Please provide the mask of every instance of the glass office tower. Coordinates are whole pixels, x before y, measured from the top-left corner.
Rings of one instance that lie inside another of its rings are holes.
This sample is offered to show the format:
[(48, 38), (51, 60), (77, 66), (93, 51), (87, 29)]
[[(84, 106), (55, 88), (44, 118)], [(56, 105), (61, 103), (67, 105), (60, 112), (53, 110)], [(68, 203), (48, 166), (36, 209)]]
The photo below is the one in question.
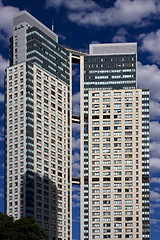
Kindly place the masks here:
[(109, 238), (114, 239), (118, 238), (123, 239), (133, 238), (134, 239), (150, 239), (149, 230), (149, 90), (136, 89), (136, 82), (137, 48), (136, 43), (127, 43), (123, 44), (90, 44), (90, 54), (81, 58), (81, 81), (81, 87), (80, 91), (81, 97), (81, 177), (81, 239), (104, 239)]
[(72, 105), (71, 62), (70, 53), (58, 44), (57, 35), (47, 28), (28, 13), (29, 12), (23, 11), (13, 19), (13, 36), (10, 40), (10, 67), (6, 68), (5, 85), (5, 177), (6, 187), (5, 191), (6, 197), (5, 208), (8, 215), (18, 219), (23, 216), (35, 218), (40, 226), (46, 231), (46, 239), (63, 239), (67, 240), (71, 239), (72, 233), (72, 176), (72, 162), (71, 158), (72, 154)]

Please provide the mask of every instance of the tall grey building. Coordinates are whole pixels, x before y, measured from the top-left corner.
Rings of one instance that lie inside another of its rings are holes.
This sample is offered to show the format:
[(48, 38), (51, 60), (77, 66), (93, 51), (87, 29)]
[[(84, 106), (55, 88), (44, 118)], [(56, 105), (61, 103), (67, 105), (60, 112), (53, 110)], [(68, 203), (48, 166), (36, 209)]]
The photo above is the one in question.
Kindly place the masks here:
[(5, 208), (7, 214), (17, 219), (23, 216), (34, 217), (38, 223), (46, 232), (46, 239), (63, 239), (67, 240), (71, 239), (72, 233), (72, 160), (72, 107), (71, 60), (70, 53), (58, 44), (58, 36), (38, 21), (27, 12), (23, 11), (13, 19), (13, 36), (10, 40), (10, 66), (6, 69), (5, 84), (5, 196)]
[[(10, 66), (6, 69), (5, 80), (5, 208), (7, 214), (17, 219), (23, 216), (34, 217), (46, 233), (46, 239), (72, 240), (72, 121), (80, 123), (81, 133), (81, 175), (80, 179), (81, 189), (81, 239), (87, 240), (112, 238), (150, 240), (149, 187), (149, 90), (137, 89), (137, 43), (111, 44), (91, 44), (89, 54), (63, 47), (59, 44), (57, 35), (46, 27), (27, 12), (24, 11), (14, 17), (13, 22), (13, 36), (10, 40)], [(80, 116), (72, 116), (72, 63), (80, 63)]]

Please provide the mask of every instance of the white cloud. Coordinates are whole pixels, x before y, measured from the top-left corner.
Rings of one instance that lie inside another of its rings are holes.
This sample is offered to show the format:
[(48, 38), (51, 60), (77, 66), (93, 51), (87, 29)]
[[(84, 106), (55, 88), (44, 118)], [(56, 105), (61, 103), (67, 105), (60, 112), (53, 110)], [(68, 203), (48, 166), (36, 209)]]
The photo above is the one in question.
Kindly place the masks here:
[(72, 157), (72, 161), (73, 163), (79, 161), (80, 161), (80, 154), (77, 152), (76, 151)]
[(72, 173), (73, 177), (79, 177), (80, 175), (80, 154), (77, 152), (75, 152), (72, 156)]
[(156, 121), (152, 121), (150, 124), (150, 137), (151, 141), (150, 146), (151, 154), (150, 165), (151, 171), (156, 172), (160, 170), (160, 147), (159, 149), (160, 143), (160, 123)]
[(150, 161), (150, 168), (151, 172), (159, 172), (160, 170), (160, 159), (158, 158), (151, 158)]
[(80, 201), (80, 195), (78, 194), (73, 194), (72, 196), (72, 200), (73, 199), (77, 201)]
[(155, 101), (150, 101), (150, 116), (151, 120), (156, 120), (160, 118), (160, 103)]
[(0, 71), (4, 71), (4, 70), (9, 64), (9, 60), (4, 59), (2, 55), (0, 55)]
[[(4, 59), (2, 55), (0, 55), (0, 87), (3, 87), (4, 83), (4, 77), (5, 69), (9, 64), (9, 60)], [(0, 101), (2, 101), (2, 93), (0, 96)]]
[[(155, 177), (151, 178), (151, 183), (155, 183), (159, 184), (160, 182), (160, 178), (158, 177)], [(159, 205), (159, 207), (160, 207), (160, 206)]]
[(64, 7), (70, 10), (77, 11), (81, 10), (82, 11), (86, 10), (97, 9), (95, 8), (99, 6), (93, 1), (91, 0), (64, 0), (66, 1), (62, 0), (47, 0), (46, 3), (47, 3), (47, 7), (53, 7), (57, 8)]
[(72, 101), (75, 103), (80, 103), (80, 92), (75, 93), (72, 97)]
[(60, 40), (65, 41), (66, 39), (66, 38), (63, 34), (59, 33), (57, 33), (59, 39), (62, 39)]
[(120, 28), (116, 33), (112, 40), (114, 42), (120, 42), (118, 43), (122, 42), (122, 43), (126, 42), (126, 36), (128, 35), (127, 31), (123, 28)]
[(75, 64), (73, 64), (72, 75), (73, 81), (72, 79), (73, 83), (78, 82), (75, 84), (79, 84), (80, 80), (80, 72), (79, 65)]
[(80, 164), (75, 162), (76, 163), (72, 163), (72, 176), (75, 177), (80, 177)]
[(9, 37), (11, 37), (12, 33), (13, 20), (13, 16), (19, 12), (20, 10), (18, 8), (10, 6), (4, 6), (2, 2), (2, 0), (0, 0), (0, 40), (3, 41), (8, 42)]
[(138, 79), (137, 84), (138, 82), (138, 88), (150, 89), (151, 96), (151, 100), (158, 101), (160, 101), (160, 69), (155, 64), (151, 65), (142, 65), (141, 61), (140, 63), (139, 61), (137, 65), (138, 69)]
[(153, 229), (154, 232), (160, 233), (159, 226), (158, 227), (157, 225), (158, 229)]
[(160, 149), (159, 145), (160, 147), (160, 142), (151, 142), (150, 145), (151, 154), (152, 158), (159, 158), (160, 154)]
[(91, 44), (100, 44), (100, 42), (98, 41), (91, 41)]
[(158, 30), (156, 31), (158, 32), (152, 32), (148, 34), (143, 34), (145, 35), (141, 36), (142, 41), (142, 45), (140, 49), (143, 51), (149, 52), (151, 56), (148, 58), (155, 62), (160, 63), (160, 43), (159, 45), (160, 41), (160, 29)]
[(80, 149), (80, 138), (77, 138), (77, 140), (74, 136), (72, 139), (72, 150), (79, 149)]
[[(73, 219), (72, 217), (72, 222), (75, 222), (79, 223), (80, 221), (80, 217), (74, 217)], [(76, 239), (71, 239), (74, 240), (78, 240)], [(78, 207), (80, 206), (78, 205), (77, 205)], [(74, 203), (73, 204), (74, 206)]]
[(68, 10), (67, 16), (70, 21), (76, 23), (80, 25), (102, 26), (107, 26), (107, 25), (111, 26), (130, 25), (138, 27), (142, 25), (145, 25), (149, 23), (149, 18), (153, 15), (159, 12), (159, 8), (157, 0), (145, 0), (145, 5), (143, 0), (116, 0), (113, 7), (107, 8), (103, 8), (94, 1), (92, 0), (46, 0), (47, 7), (51, 7), (58, 8), (63, 7)]
[(159, 141), (160, 139), (160, 123), (156, 121), (152, 121), (150, 124), (150, 137), (152, 141)]
[(4, 94), (0, 93), (0, 102), (4, 102)]
[(80, 192), (80, 186), (74, 186), (76, 185), (72, 186), (72, 191), (76, 192)]
[(151, 218), (151, 223), (154, 224), (159, 224), (160, 223), (160, 219), (155, 219)]
[(75, 208), (80, 206), (80, 187), (78, 186), (73, 186), (72, 189), (72, 194), (73, 192), (72, 199), (73, 199), (72, 203), (72, 207), (74, 207)]
[(80, 92), (76, 93), (72, 96), (72, 108), (73, 114), (75, 114), (79, 115), (80, 111)]
[(76, 123), (72, 123), (72, 127), (73, 135), (78, 136), (80, 133), (80, 125)]
[(160, 193), (155, 191), (150, 191), (151, 197), (150, 196), (151, 201), (158, 202), (160, 202)]

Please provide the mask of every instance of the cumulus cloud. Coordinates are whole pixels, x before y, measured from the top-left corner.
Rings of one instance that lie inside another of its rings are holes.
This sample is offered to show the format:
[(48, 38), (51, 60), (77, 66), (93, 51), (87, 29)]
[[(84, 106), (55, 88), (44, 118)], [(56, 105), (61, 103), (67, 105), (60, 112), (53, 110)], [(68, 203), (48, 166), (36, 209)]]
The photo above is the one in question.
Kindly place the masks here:
[(2, 0), (0, 0), (0, 40), (6, 42), (4, 43), (8, 42), (9, 37), (11, 37), (12, 33), (13, 17), (15, 14), (19, 13), (20, 10), (18, 8), (10, 6), (4, 6), (2, 2)]
[(159, 172), (160, 170), (160, 159), (158, 158), (151, 158), (150, 161), (150, 170), (153, 172)]
[(156, 172), (160, 170), (160, 157), (159, 159), (160, 153), (159, 147), (160, 143), (160, 124), (158, 121), (160, 114), (160, 93), (159, 95), (160, 89), (160, 69), (155, 64), (151, 65), (142, 65), (142, 63), (138, 62), (138, 88), (148, 88), (150, 89), (151, 99), (150, 110), (151, 116), (151, 120), (155, 120), (150, 123), (150, 128), (151, 150), (151, 156), (150, 165), (151, 171)]
[(80, 149), (80, 138), (77, 138), (77, 140), (74, 136), (72, 139), (72, 148), (73, 150), (78, 149)]
[(72, 123), (72, 126), (73, 136), (77, 136), (76, 137), (80, 134), (80, 125), (75, 123)]
[[(158, 177), (155, 177), (151, 178), (151, 183), (155, 183), (159, 184), (160, 182), (160, 178)], [(160, 207), (160, 206), (159, 205), (159, 207)]]
[[(160, 203), (155, 202), (151, 202), (150, 207), (150, 213), (152, 214), (156, 214), (158, 209), (160, 208)], [(155, 189), (154, 189), (154, 191), (159, 191)], [(155, 222), (155, 224), (156, 224), (156, 223)]]
[(73, 199), (77, 201), (81, 200), (80, 199), (80, 198), (79, 194), (74, 194), (72, 195), (72, 199)]
[(57, 8), (64, 7), (70, 10), (76, 11), (76, 10), (80, 11), (78, 10), (87, 10), (96, 9), (97, 5), (98, 6), (94, 1), (90, 0), (64, 0), (66, 1), (62, 0), (47, 0), (46, 3), (47, 3), (47, 7), (53, 7)]
[(156, 191), (150, 191), (151, 196), (150, 200), (151, 198), (151, 201), (156, 202), (160, 202), (160, 193)]
[(47, 7), (53, 7), (58, 9), (62, 6), (68, 10), (67, 16), (70, 21), (76, 23), (80, 25), (89, 26), (87, 25), (94, 26), (100, 26), (100, 27), (109, 25), (110, 26), (130, 25), (138, 27), (144, 25), (148, 24), (148, 21), (151, 16), (158, 13), (160, 9), (159, 8), (159, 4), (157, 0), (145, 0), (145, 5), (143, 0), (116, 0), (113, 7), (107, 8), (103, 8), (97, 3), (92, 0), (64, 0), (66, 1), (60, 0), (46, 0)]
[(72, 198), (73, 202), (72, 203), (72, 207), (75, 207), (73, 208), (81, 206), (80, 205), (80, 187), (78, 186), (73, 186), (72, 189), (73, 195), (72, 193)]
[(100, 44), (100, 42), (98, 41), (91, 41), (91, 44)]
[(75, 64), (73, 64), (72, 74), (73, 82), (76, 83), (74, 82), (79, 82), (80, 80), (80, 72), (79, 65)]
[(150, 103), (150, 116), (151, 120), (155, 120), (160, 118), (160, 102), (152, 101)]
[(80, 175), (80, 154), (77, 152), (75, 152), (72, 156), (72, 175), (75, 177), (79, 177)]
[[(0, 87), (3, 87), (4, 83), (4, 75), (5, 69), (9, 64), (9, 60), (5, 59), (4, 59), (2, 55), (0, 55)], [(2, 101), (2, 97), (0, 93), (0, 101)]]
[(155, 219), (151, 218), (151, 223), (154, 224), (159, 224), (160, 223), (160, 219)]
[(139, 61), (137, 65), (138, 69), (138, 79), (137, 84), (138, 82), (138, 88), (150, 89), (151, 97), (152, 100), (156, 101), (160, 101), (160, 70), (157, 65), (154, 64), (150, 65), (144, 65), (140, 62)]
[(76, 185), (72, 186), (72, 191), (77, 192), (81, 191), (80, 190), (80, 186)]
[(159, 149), (160, 143), (160, 123), (157, 121), (152, 121), (150, 124), (150, 137), (151, 141), (150, 146), (151, 157), (150, 162), (150, 168), (152, 172), (156, 172), (160, 170), (160, 157), (159, 159), (160, 153), (160, 147)]
[(151, 156), (154, 158), (158, 158), (160, 155), (160, 146), (159, 148), (160, 144), (160, 141), (156, 141), (158, 142), (151, 142), (150, 144)]
[(0, 93), (0, 102), (4, 102), (4, 94)]
[(72, 107), (73, 109), (72, 108), (73, 114), (78, 114), (79, 116), (80, 110), (80, 92), (76, 93), (72, 96)]
[(142, 44), (140, 49), (143, 51), (145, 51), (149, 53), (150, 55), (149, 59), (150, 59), (154, 62), (160, 63), (160, 43), (159, 45), (160, 39), (160, 29), (158, 30), (156, 31), (158, 32), (153, 32), (146, 34), (144, 34), (141, 36)]
[(3, 120), (4, 120), (4, 115), (3, 113), (0, 117), (0, 121)]
[(150, 137), (152, 141), (160, 141), (160, 123), (157, 121), (152, 121), (150, 124)]
[(128, 35), (127, 31), (123, 28), (122, 28), (118, 29), (118, 30), (112, 40), (113, 42), (117, 42), (122, 43), (126, 42), (126, 36)]
[(66, 36), (62, 35), (64, 34), (58, 33), (57, 32), (58, 38), (59, 39), (63, 41), (67, 40), (66, 39)]
[[(72, 222), (79, 223), (80, 221), (80, 217), (75, 216), (77, 217), (73, 217), (73, 216), (72, 214), (73, 219), (72, 217)], [(75, 203), (73, 202), (72, 206), (75, 207)], [(80, 204), (76, 206), (77, 207), (81, 206), (80, 205)], [(72, 240), (76, 240), (78, 239), (74, 239)]]

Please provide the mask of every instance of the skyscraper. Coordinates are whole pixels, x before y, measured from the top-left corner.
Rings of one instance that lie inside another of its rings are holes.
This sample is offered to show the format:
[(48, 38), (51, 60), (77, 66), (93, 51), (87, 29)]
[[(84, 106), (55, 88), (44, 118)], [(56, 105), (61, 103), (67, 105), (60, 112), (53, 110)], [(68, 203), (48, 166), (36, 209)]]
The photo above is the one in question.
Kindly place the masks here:
[(10, 40), (10, 67), (6, 68), (5, 85), (5, 195), (6, 193), (5, 202), (6, 213), (17, 219), (23, 216), (34, 217), (40, 226), (45, 230), (47, 239), (71, 239), (72, 227), (72, 170), (72, 162), (71, 158), (72, 154), (72, 104), (71, 63), (70, 53), (57, 43), (58, 40), (57, 35), (47, 28), (28, 13), (24, 11), (13, 18), (13, 36)]
[(122, 44), (90, 44), (90, 54), (81, 58), (81, 80), (80, 78), (81, 87), (80, 91), (81, 97), (81, 239), (99, 239), (114, 238), (126, 239), (130, 238), (137, 239), (150, 239), (149, 226), (149, 90), (136, 89), (137, 59), (137, 47), (136, 43), (126, 43)]
[[(70, 240), (72, 231), (72, 120), (80, 123), (81, 133), (81, 176), (80, 180), (81, 188), (81, 240), (114, 238), (126, 239), (130, 238), (148, 240), (150, 239), (149, 186), (149, 90), (137, 89), (137, 43), (103, 44), (91, 44), (89, 54), (63, 47), (59, 44), (57, 35), (46, 27), (27, 12), (23, 11), (13, 18), (13, 36), (10, 40), (10, 66), (6, 69), (5, 82), (5, 206), (7, 214), (17, 219), (23, 216), (34, 217), (46, 233), (46, 239)], [(72, 63), (80, 63), (80, 117), (72, 116)]]

